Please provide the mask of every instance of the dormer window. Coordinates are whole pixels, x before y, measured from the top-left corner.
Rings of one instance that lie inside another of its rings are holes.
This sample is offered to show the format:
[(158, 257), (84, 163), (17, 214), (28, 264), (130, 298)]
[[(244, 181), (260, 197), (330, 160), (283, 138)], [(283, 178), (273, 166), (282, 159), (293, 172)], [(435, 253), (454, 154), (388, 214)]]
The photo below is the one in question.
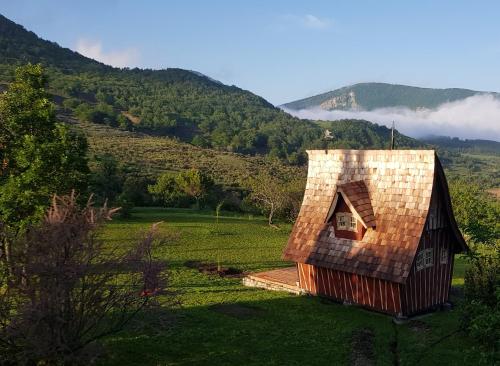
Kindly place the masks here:
[(357, 219), (351, 213), (343, 212), (337, 212), (336, 215), (337, 229), (340, 230), (354, 231), (355, 233), (357, 230)]
[(352, 231), (357, 231), (357, 219), (352, 215), (350, 215), (350, 221), (349, 225), (350, 223), (349, 229)]
[(347, 223), (346, 218), (347, 214), (345, 213), (338, 213), (336, 214), (337, 222), (337, 228), (340, 230), (346, 230), (347, 228)]

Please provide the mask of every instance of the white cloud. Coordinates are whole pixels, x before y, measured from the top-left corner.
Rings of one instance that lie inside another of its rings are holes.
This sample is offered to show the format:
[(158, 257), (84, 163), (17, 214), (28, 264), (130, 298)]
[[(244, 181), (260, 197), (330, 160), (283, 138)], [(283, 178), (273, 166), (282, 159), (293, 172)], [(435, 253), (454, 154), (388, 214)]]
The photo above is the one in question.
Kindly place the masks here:
[(306, 14), (305, 16), (301, 17), (301, 21), (303, 25), (307, 28), (318, 29), (324, 29), (328, 28), (332, 25), (332, 21), (331, 20), (326, 18), (322, 19), (310, 14)]
[(455, 137), (473, 139), (484, 139), (500, 141), (500, 99), (490, 94), (473, 96), (463, 100), (443, 104), (435, 109), (423, 109), (413, 110), (401, 107), (376, 109), (372, 111), (326, 111), (319, 108), (295, 111), (284, 109), (288, 112), (298, 117), (316, 120), (362, 119), (390, 127), (394, 120), (396, 127), (400, 132), (413, 137), (421, 137), (427, 135), (445, 135)]
[(321, 18), (317, 16), (311, 14), (299, 15), (290, 14), (286, 14), (281, 17), (281, 22), (276, 25), (278, 29), (283, 31), (288, 29), (292, 27), (299, 27), (316, 30), (324, 30), (329, 28), (333, 25), (333, 21), (328, 18)]
[(103, 51), (102, 43), (100, 41), (85, 39), (78, 39), (75, 49), (77, 52), (85, 56), (101, 62), (105, 64), (121, 68), (126, 67), (132, 67), (137, 66), (140, 58), (138, 50), (134, 48), (130, 48), (106, 52)]

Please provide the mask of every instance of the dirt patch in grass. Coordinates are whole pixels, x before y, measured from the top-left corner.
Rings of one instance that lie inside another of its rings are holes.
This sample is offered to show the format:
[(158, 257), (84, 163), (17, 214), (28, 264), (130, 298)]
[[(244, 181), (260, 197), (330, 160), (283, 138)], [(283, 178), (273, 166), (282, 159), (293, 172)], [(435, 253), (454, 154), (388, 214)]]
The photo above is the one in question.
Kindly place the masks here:
[(425, 333), (430, 331), (431, 329), (431, 327), (426, 323), (420, 320), (410, 320), (408, 323), (408, 327), (413, 331), (419, 333)]
[(248, 319), (258, 317), (262, 315), (263, 311), (261, 308), (246, 305), (236, 304), (219, 304), (211, 306), (211, 310), (219, 313), (239, 319)]
[(350, 365), (355, 366), (369, 366), (374, 365), (374, 352), (373, 348), (374, 338), (374, 333), (372, 329), (367, 328), (363, 328), (354, 331), (351, 337), (351, 350)]
[(232, 267), (227, 267), (221, 266), (211, 262), (193, 261), (187, 261), (183, 264), (189, 268), (198, 269), (202, 273), (209, 275), (219, 275), (220, 277), (237, 278), (243, 277), (245, 274), (242, 270)]

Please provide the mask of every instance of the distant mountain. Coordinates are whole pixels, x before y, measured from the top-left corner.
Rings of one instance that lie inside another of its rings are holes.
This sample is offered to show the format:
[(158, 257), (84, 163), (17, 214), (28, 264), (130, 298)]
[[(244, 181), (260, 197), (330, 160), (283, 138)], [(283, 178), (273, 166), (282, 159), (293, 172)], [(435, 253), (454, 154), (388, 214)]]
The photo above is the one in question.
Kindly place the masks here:
[[(19, 25), (0, 15), (0, 91), (13, 77), (15, 67), (29, 62), (42, 64), (47, 69), (50, 90), (59, 107), (59, 112), (84, 121), (107, 125), (114, 128), (172, 137), (199, 147), (235, 152), (250, 155), (261, 154), (279, 158), (293, 164), (303, 164), (306, 160), (305, 149), (331, 147), (382, 148), (386, 146), (388, 130), (366, 122), (370, 138), (363, 138), (364, 144), (352, 137), (360, 130), (357, 124), (343, 123), (335, 141), (323, 140), (324, 128), (312, 121), (296, 118), (271, 104), (261, 97), (235, 86), (229, 86), (208, 77), (198, 72), (179, 69), (151, 70), (145, 69), (121, 69), (108, 66), (41, 38)], [(408, 138), (406, 146), (423, 146), (419, 141)]]
[[(476, 95), (488, 93), (484, 92), (456, 88), (442, 89), (424, 88), (411, 86), (381, 83), (359, 83), (307, 98), (284, 104), (282, 107), (293, 110), (320, 108), (326, 110), (366, 110), (368, 111), (380, 108), (395, 107), (406, 107), (411, 109), (426, 108), (435, 108), (444, 103), (460, 100)], [(490, 93), (498, 96), (498, 93)]]

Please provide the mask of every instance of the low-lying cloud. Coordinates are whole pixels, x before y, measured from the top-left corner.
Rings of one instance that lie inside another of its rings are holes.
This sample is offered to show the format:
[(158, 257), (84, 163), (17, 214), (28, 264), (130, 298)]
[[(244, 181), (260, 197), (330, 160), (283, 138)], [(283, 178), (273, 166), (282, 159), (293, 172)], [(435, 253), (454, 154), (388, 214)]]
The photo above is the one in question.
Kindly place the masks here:
[(471, 139), (484, 139), (500, 141), (500, 99), (490, 94), (483, 94), (474, 96), (458, 101), (445, 103), (434, 109), (423, 109), (413, 110), (405, 107), (383, 108), (370, 111), (357, 111), (353, 110), (343, 111), (339, 110), (331, 111), (326, 111), (319, 108), (312, 109), (296, 110), (284, 109), (289, 113), (300, 118), (319, 120), (362, 119), (390, 127), (394, 121), (398, 130), (402, 133), (414, 137), (420, 137), (428, 135), (443, 135)]
[(123, 68), (124, 67), (136, 67), (140, 59), (138, 50), (134, 48), (130, 48), (106, 52), (103, 51), (102, 43), (98, 41), (86, 39), (79, 39), (76, 45), (75, 50), (79, 53), (85, 56), (111, 66)]

